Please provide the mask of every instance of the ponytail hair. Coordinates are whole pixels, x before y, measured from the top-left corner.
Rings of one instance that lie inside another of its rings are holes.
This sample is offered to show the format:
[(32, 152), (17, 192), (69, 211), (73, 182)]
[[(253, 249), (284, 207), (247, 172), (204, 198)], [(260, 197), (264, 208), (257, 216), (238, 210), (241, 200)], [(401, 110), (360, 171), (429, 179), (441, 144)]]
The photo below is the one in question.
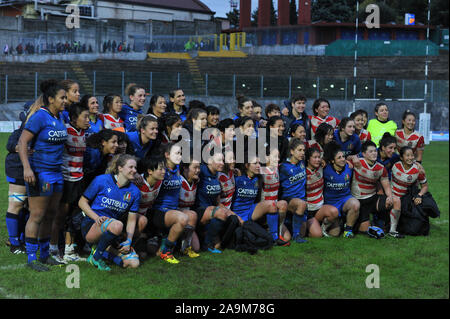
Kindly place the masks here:
[(379, 142), (379, 148), (381, 149), (384, 147), (386, 147), (391, 144), (397, 144), (397, 142), (396, 138), (389, 133), (390, 132), (385, 132), (382, 137), (380, 141)]
[(103, 100), (103, 113), (109, 113), (110, 109), (115, 97), (119, 97), (121, 100), (121, 96), (117, 94), (111, 93), (107, 95), (106, 95)]
[(141, 129), (145, 129), (150, 122), (154, 122), (157, 124), (158, 124), (158, 120), (155, 118), (151, 116), (139, 114), (137, 118), (137, 122), (136, 127), (138, 132), (140, 133)]
[(407, 146), (405, 146), (403, 147), (399, 150), (399, 153), (400, 157), (403, 157), (404, 153), (409, 150), (411, 150), (413, 152), (415, 151), (411, 148), (413, 147)]
[(238, 103), (237, 106), (240, 111), (243, 108), (244, 104), (244, 103), (249, 101), (252, 102), (252, 106), (253, 105), (253, 101), (249, 98), (244, 96), (245, 95), (238, 95), (236, 98)]
[(339, 152), (342, 152), (340, 145), (335, 141), (334, 140), (324, 146), (324, 157), (325, 161), (329, 164), (331, 164), (335, 157)]
[(69, 111), (69, 117), (72, 122), (76, 122), (76, 121), (80, 115), (83, 111), (89, 111), (88, 107), (80, 103), (75, 103), (69, 106), (69, 108), (68, 113)]
[(103, 129), (98, 132), (91, 135), (90, 134), (86, 141), (86, 146), (93, 148), (101, 149), (102, 147), (102, 142), (105, 141), (109, 141), (113, 136), (117, 135), (114, 130), (108, 129)]
[(25, 122), (26, 123), (30, 117), (44, 105), (43, 95), (41, 94), (30, 107), (28, 111), (28, 113)]
[(40, 83), (40, 89), (43, 94), (43, 104), (47, 106), (49, 103), (49, 99), (50, 97), (54, 98), (59, 90), (66, 90), (57, 80), (53, 79), (49, 79)]
[(122, 155), (117, 155), (113, 157), (113, 158), (110, 162), (106, 170), (106, 174), (118, 174), (119, 172), (119, 167), (124, 167), (128, 160), (133, 160), (137, 162), (137, 160), (135, 156), (128, 154), (120, 154)]
[(319, 153), (320, 156), (320, 152), (317, 148), (313, 147), (309, 147), (311, 148), (307, 148), (305, 154), (305, 163), (308, 164), (309, 160), (312, 156), (315, 153)]
[(414, 112), (413, 112), (408, 109), (403, 113), (402, 118), (402, 128), (404, 128), (404, 126), (403, 122), (406, 118), (406, 117), (410, 115), (414, 116), (415, 119), (417, 119), (417, 118)]

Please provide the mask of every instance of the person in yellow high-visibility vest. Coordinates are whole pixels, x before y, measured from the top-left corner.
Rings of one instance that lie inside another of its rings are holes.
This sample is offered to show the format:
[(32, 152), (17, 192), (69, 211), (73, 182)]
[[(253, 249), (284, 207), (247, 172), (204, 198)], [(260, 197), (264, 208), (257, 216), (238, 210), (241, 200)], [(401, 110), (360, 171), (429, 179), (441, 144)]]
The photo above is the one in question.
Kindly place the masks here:
[(376, 118), (370, 120), (367, 129), (371, 136), (371, 140), (379, 147), (379, 142), (383, 136), (384, 132), (389, 132), (394, 137), (397, 129), (397, 125), (394, 121), (389, 119), (389, 113), (388, 106), (384, 103), (380, 102), (375, 107), (375, 114)]

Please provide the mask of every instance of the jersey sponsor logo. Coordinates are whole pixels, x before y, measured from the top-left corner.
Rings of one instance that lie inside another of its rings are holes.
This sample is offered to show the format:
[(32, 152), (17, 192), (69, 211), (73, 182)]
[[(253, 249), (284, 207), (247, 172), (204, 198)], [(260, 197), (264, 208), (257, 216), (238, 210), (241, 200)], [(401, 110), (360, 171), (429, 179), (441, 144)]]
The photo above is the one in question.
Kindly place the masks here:
[(293, 176), (290, 176), (289, 179), (290, 183), (292, 184), (296, 182), (305, 178), (306, 173), (307, 172), (303, 171), (301, 172), (300, 172)]
[(326, 185), (327, 188), (330, 188), (336, 190), (341, 190), (349, 187), (349, 182), (341, 183), (335, 183), (327, 182)]
[(242, 196), (248, 196), (253, 197), (251, 196), (256, 196), (258, 191), (257, 190), (251, 189), (239, 188), (238, 190), (238, 194)]
[(117, 200), (105, 197), (102, 197), (101, 201), (103, 206), (110, 209), (117, 210), (123, 210), (127, 208), (128, 204)]
[[(129, 117), (128, 119), (131, 124), (133, 124), (137, 123), (137, 117)], [(132, 113), (131, 110), (130, 113)]]
[(67, 137), (67, 130), (51, 130), (48, 132), (48, 136), (53, 138), (54, 137)]
[(221, 189), (220, 185), (207, 185), (206, 188), (207, 192), (210, 193), (215, 193), (219, 192), (220, 194)]
[(180, 180), (164, 180), (163, 184), (165, 187), (176, 188), (180, 187), (182, 183)]

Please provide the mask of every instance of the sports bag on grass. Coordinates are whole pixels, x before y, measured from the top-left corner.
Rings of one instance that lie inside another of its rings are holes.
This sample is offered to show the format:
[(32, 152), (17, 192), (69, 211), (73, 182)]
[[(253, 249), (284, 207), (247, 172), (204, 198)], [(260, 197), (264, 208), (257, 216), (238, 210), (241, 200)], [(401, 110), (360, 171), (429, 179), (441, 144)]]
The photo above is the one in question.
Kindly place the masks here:
[(273, 241), (271, 235), (262, 227), (257, 223), (253, 221), (245, 221), (244, 224), (236, 229), (236, 242), (235, 251), (246, 251), (251, 254), (255, 254), (259, 249), (270, 249), (273, 245)]
[(410, 187), (409, 186), (407, 194), (402, 197), (401, 202), (401, 213), (398, 226), (398, 231), (403, 234), (415, 236), (427, 236), (430, 230), (429, 217), (435, 218), (441, 215), (436, 203), (429, 191), (422, 196), (422, 202), (419, 206), (414, 204), (413, 200), (419, 192), (418, 186), (414, 185)]

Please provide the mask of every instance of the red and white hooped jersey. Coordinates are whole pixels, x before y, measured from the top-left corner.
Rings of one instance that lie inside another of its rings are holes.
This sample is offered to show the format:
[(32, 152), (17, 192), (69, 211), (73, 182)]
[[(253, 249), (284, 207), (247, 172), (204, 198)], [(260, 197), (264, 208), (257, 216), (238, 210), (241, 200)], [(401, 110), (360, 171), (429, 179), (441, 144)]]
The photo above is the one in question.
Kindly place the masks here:
[(326, 123), (332, 126), (334, 130), (339, 124), (340, 120), (334, 117), (330, 116), (328, 116), (324, 119), (318, 116), (314, 115), (310, 115), (307, 117), (309, 117), (311, 124), (311, 138), (313, 139), (314, 136), (318, 126), (322, 123)]
[(231, 170), (227, 173), (218, 172), (218, 178), (221, 186), (220, 203), (224, 205), (226, 208), (230, 208), (235, 190), (235, 182), (234, 175), (232, 170)]
[(86, 149), (85, 134), (85, 130), (79, 130), (79, 131), (69, 124), (65, 124), (66, 128), (67, 128), (68, 138), (65, 143), (64, 147), (62, 171), (64, 180), (73, 182), (81, 180), (83, 177), (83, 159), (84, 153)]
[(371, 136), (370, 132), (369, 132), (365, 129), (361, 129), (360, 133), (359, 131), (359, 136), (361, 143), (363, 143), (367, 141), (370, 141), (371, 140)]
[(189, 209), (194, 206), (195, 202), (197, 187), (197, 183), (193, 183), (193, 185), (190, 185), (183, 175), (180, 175), (182, 182), (182, 186), (180, 190), (179, 199), (179, 208), (185, 209)]
[(306, 142), (306, 148), (315, 148), (320, 151), (320, 155), (323, 159), (324, 151), (321, 145), (315, 140), (310, 140)]
[(124, 128), (124, 122), (120, 117), (116, 118), (115, 118), (110, 114), (100, 114), (99, 117), (103, 122), (103, 128), (106, 129), (116, 129), (121, 127)]
[(393, 195), (400, 198), (406, 194), (408, 187), (412, 185), (418, 180), (421, 185), (427, 182), (426, 176), (425, 176), (424, 172), (420, 170), (416, 163), (413, 164), (409, 170), (405, 170), (401, 161), (395, 163), (392, 169), (392, 177), (391, 184)]
[(159, 193), (161, 185), (162, 185), (162, 181), (157, 181), (151, 188), (145, 179), (144, 180), (144, 184), (140, 186), (139, 187), (141, 193), (141, 197), (139, 205), (139, 214), (145, 215), (147, 211), (151, 208)]
[(366, 199), (376, 194), (377, 190), (377, 183), (384, 179), (388, 179), (388, 174), (386, 169), (380, 162), (375, 162), (371, 167), (364, 158), (358, 158), (361, 165), (359, 168), (355, 167), (354, 168), (353, 176), (351, 186), (352, 197), (353, 196), (358, 199)]
[(314, 211), (319, 210), (322, 206), (324, 201), (323, 192), (324, 181), (323, 174), (323, 168), (321, 167), (315, 170), (311, 170), (307, 167), (306, 169), (307, 175), (306, 191), (307, 205), (307, 209), (310, 211)]
[(395, 136), (397, 141), (397, 146), (399, 150), (403, 147), (408, 146), (412, 148), (414, 153), (418, 150), (424, 150), (425, 143), (424, 142), (424, 138), (419, 132), (415, 131), (408, 136), (405, 134), (404, 129), (400, 129), (395, 132)]
[(271, 200), (275, 201), (278, 200), (278, 193), (280, 182), (279, 176), (278, 167), (274, 168), (265, 166), (261, 167), (260, 171), (262, 178), (263, 182), (262, 191), (262, 200)]

